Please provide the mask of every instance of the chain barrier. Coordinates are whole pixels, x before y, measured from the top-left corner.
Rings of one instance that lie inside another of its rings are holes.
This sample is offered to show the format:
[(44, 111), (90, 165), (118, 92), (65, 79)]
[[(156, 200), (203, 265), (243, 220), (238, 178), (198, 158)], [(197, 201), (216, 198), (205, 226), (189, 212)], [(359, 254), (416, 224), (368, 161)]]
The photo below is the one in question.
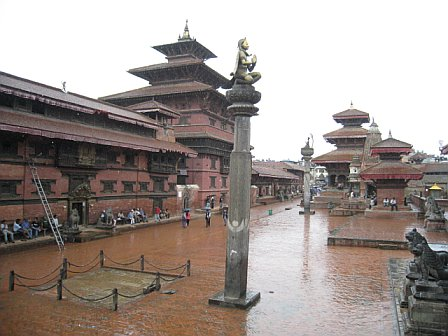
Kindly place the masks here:
[(123, 266), (127, 266), (138, 262), (140, 261), (140, 258), (139, 258), (136, 260), (131, 262), (125, 263), (120, 263), (115, 261), (109, 257), (105, 255), (104, 254), (105, 260), (107, 257), (108, 261), (109, 261), (115, 264)]
[[(111, 293), (103, 297), (97, 298), (89, 298), (83, 297), (73, 292), (63, 284), (63, 279), (67, 279), (67, 272), (76, 273), (84, 273), (88, 272), (99, 265), (104, 266), (104, 261), (106, 258), (102, 250), (100, 252), (100, 260), (88, 269), (84, 271), (76, 271), (68, 270), (67, 267), (85, 267), (92, 264), (98, 257), (96, 257), (90, 262), (84, 265), (78, 265), (70, 262), (69, 263), (65, 257), (63, 263), (50, 273), (42, 277), (36, 278), (32, 278), (17, 274), (13, 271), (10, 272), (9, 287), (9, 291), (13, 291), (15, 284), (20, 287), (25, 287), (34, 291), (47, 291), (57, 287), (58, 296), (58, 300), (62, 300), (62, 289), (65, 289), (68, 293), (81, 300), (91, 302), (101, 301), (113, 296), (113, 302), (114, 310), (116, 311), (118, 307), (118, 297), (121, 297), (131, 299), (148, 294), (160, 289), (160, 280), (167, 282), (175, 281), (177, 279), (181, 278), (186, 270), (188, 277), (190, 274), (190, 262), (188, 259), (187, 263), (177, 267), (171, 268), (165, 268), (159, 267), (145, 261), (143, 255), (135, 261), (127, 263), (120, 263), (115, 261), (108, 257), (107, 259), (113, 263), (118, 265), (125, 266), (140, 262), (142, 272), (145, 263), (159, 270), (168, 271), (177, 270), (183, 268), (182, 272), (178, 275), (173, 275), (173, 279), (162, 277), (158, 271), (156, 277), (149, 285), (143, 288), (141, 292), (132, 295), (119, 293), (117, 288), (114, 288)], [(21, 279), (34, 281), (46, 278), (58, 270), (60, 271), (58, 275), (43, 283), (36, 285), (25, 285)], [(40, 288), (43, 286), (48, 284), (57, 279), (57, 282), (45, 288)], [(171, 276), (166, 274), (165, 274), (165, 276)], [(122, 269), (126, 271), (128, 269)]]
[(76, 294), (69, 290), (66, 286), (62, 284), (62, 288), (63, 288), (69, 293), (79, 299), (90, 302), (94, 302), (101, 301), (110, 297), (115, 294), (114, 293), (114, 292), (105, 296), (101, 298), (89, 299), (91, 298), (85, 298)]
[[(55, 283), (49, 287), (45, 288), (36, 288), (34, 287), (39, 287), (43, 285), (48, 283), (49, 282), (36, 286), (32, 286), (23, 284), (19, 278), (16, 279), (18, 283), (16, 285), (20, 287), (25, 287), (31, 290), (39, 292), (42, 291), (46, 291), (51, 289), (57, 286), (57, 283)], [(54, 280), (53, 278), (52, 280)]]
[[(100, 264), (100, 261), (97, 262), (97, 263), (88, 269), (83, 271), (77, 271), (67, 270), (68, 272), (76, 274), (84, 273), (88, 272)], [(70, 267), (71, 264), (72, 263), (68, 263)]]
[(168, 279), (162, 276), (159, 277), (164, 281), (169, 282), (175, 281), (175, 280), (180, 278), (183, 277), (184, 272), (185, 274), (186, 268), (186, 264), (182, 266), (184, 267), (184, 268), (180, 274), (171, 279)]
[(36, 280), (41, 280), (48, 277), (49, 276), (57, 271), (61, 269), (62, 264), (61, 264), (50, 273), (44, 276), (37, 278), (31, 278), (20, 275), (16, 273), (15, 272), (15, 277), (18, 278), (22, 279), (35, 281)]
[(79, 265), (69, 262), (68, 261), (69, 266), (78, 267), (80, 268), (85, 267), (91, 264), (98, 258), (99, 258), (99, 255), (97, 255), (93, 260), (88, 263), (83, 265)]
[(181, 265), (177, 267), (169, 268), (165, 268), (159, 267), (145, 260), (145, 264), (146, 264), (158, 270), (167, 271), (171, 271), (180, 269), (186, 267), (186, 264)]

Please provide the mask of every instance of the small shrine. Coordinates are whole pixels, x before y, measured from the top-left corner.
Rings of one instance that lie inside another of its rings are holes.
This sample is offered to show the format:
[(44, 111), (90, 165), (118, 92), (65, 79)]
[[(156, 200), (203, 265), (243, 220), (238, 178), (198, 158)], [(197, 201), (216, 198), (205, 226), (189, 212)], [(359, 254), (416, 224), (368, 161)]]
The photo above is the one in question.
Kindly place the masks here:
[(363, 180), (372, 180), (376, 187), (376, 195), (379, 203), (386, 198), (390, 200), (394, 199), (397, 205), (396, 210), (402, 210), (405, 203), (405, 189), (410, 180), (419, 180), (423, 177), (423, 173), (419, 170), (401, 161), (401, 156), (409, 154), (412, 150), (412, 145), (393, 138), (389, 131), (389, 137), (371, 147), (371, 156), (378, 156), (380, 162), (362, 170), (360, 175)]

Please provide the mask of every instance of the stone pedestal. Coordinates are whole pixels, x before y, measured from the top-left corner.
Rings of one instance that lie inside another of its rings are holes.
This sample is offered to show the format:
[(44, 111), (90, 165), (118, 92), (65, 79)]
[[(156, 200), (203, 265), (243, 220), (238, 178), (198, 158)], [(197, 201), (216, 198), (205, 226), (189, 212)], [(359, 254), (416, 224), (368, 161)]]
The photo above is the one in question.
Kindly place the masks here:
[(431, 281), (425, 282), (417, 280), (411, 288), (412, 295), (408, 296), (408, 308), (404, 315), (405, 327), (405, 335), (448, 335), (448, 281)]
[(424, 220), (424, 226), (428, 232), (431, 231), (448, 231), (448, 227), (447, 222), (445, 219), (434, 219), (428, 218)]
[(257, 302), (260, 297), (260, 293), (247, 290), (247, 280), (249, 237), (251, 178), (252, 158), (250, 151), (250, 117), (257, 114), (258, 108), (253, 105), (260, 100), (261, 94), (248, 84), (235, 84), (226, 94), (228, 100), (231, 104), (227, 109), (234, 115), (235, 121), (234, 148), (230, 158), (230, 189), (229, 222), (227, 227), (226, 270), (225, 277), (225, 287), (223, 291), (219, 292), (209, 299), (209, 304), (246, 309)]

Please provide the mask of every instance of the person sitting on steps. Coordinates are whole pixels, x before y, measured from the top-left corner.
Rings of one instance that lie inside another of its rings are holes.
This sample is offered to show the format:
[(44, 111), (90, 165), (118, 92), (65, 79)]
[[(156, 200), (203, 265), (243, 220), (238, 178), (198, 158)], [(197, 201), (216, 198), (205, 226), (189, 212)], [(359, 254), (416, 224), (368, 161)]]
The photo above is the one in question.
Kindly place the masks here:
[(1, 226), (0, 226), (2, 234), (3, 234), (4, 238), (4, 243), (7, 244), (8, 242), (8, 234), (11, 242), (11, 243), (15, 243), (14, 237), (14, 233), (10, 231), (9, 232), (8, 225), (5, 220), (2, 220), (1, 222)]

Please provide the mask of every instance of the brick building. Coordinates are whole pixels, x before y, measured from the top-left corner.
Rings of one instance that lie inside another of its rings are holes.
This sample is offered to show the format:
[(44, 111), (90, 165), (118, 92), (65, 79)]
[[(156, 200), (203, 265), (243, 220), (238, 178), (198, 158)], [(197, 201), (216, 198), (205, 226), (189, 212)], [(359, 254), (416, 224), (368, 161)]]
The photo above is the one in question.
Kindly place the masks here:
[(177, 183), (178, 163), (196, 155), (195, 151), (175, 142), (173, 129), (162, 121), (175, 119), (180, 116), (168, 107), (158, 104), (147, 104), (137, 112), (4, 73), (0, 72), (0, 217), (9, 221), (17, 218), (44, 216), (44, 211), (31, 174), (29, 163), (34, 163), (52, 210), (64, 222), (72, 209), (76, 208), (81, 216), (81, 224), (95, 223), (102, 210), (111, 207), (115, 214), (120, 210), (126, 212), (133, 208), (143, 208), (150, 216), (155, 206), (167, 208), (174, 214), (181, 209), (183, 200), (178, 197)]
[(187, 24), (183, 33), (175, 43), (154, 46), (153, 48), (165, 55), (168, 62), (131, 69), (130, 73), (147, 81), (149, 85), (141, 88), (100, 98), (107, 102), (140, 111), (143, 105), (153, 101), (159, 102), (180, 114), (179, 119), (169, 119), (161, 121), (172, 127), (177, 141), (199, 153), (197, 157), (188, 157), (179, 163), (182, 175), (178, 182), (181, 185), (199, 185), (199, 197), (202, 203), (209, 197), (214, 196), (215, 200), (222, 198), (228, 203), (230, 154), (233, 148), (234, 122), (227, 110), (228, 103), (224, 95), (216, 90), (227, 83), (227, 79), (206, 65), (205, 61), (216, 56), (209, 50), (190, 36)]

